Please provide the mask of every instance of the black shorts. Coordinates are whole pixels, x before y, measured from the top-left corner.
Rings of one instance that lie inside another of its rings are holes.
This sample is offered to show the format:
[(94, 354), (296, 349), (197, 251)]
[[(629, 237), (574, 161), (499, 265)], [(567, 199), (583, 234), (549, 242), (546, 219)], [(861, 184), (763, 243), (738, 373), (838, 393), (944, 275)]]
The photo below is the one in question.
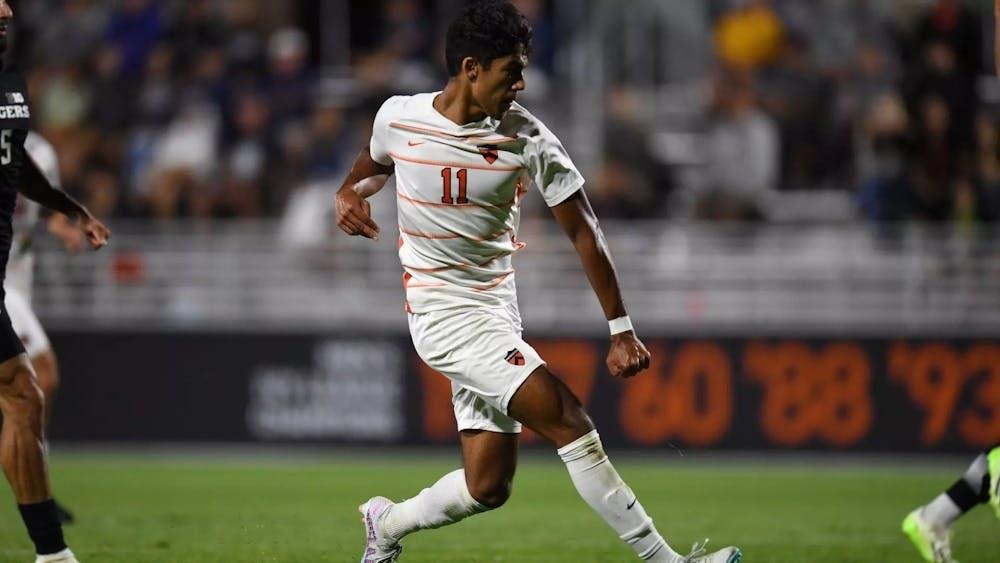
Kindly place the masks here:
[(9, 314), (6, 309), (5, 300), (5, 292), (0, 289), (0, 363), (4, 362), (25, 353), (25, 349), (21, 340), (15, 332), (12, 326)]

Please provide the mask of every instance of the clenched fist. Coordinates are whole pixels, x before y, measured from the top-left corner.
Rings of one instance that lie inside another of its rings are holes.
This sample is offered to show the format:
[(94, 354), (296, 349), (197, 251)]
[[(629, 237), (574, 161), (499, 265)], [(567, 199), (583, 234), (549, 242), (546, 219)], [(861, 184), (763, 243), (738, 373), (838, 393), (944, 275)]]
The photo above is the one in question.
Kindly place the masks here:
[(650, 353), (638, 338), (633, 331), (627, 331), (611, 336), (612, 344), (607, 357), (607, 366), (612, 376), (624, 378), (628, 378), (649, 367), (650, 363)]

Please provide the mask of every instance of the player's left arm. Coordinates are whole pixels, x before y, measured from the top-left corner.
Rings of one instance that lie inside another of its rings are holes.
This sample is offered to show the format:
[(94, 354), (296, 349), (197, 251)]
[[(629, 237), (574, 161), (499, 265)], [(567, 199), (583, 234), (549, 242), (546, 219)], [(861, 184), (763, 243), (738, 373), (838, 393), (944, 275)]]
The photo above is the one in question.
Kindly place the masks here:
[[(580, 189), (564, 201), (551, 208), (556, 220), (569, 237), (581, 259), (584, 270), (598, 298), (606, 318), (610, 321), (627, 315), (616, 271), (606, 242), (595, 215), (584, 191)], [(649, 367), (651, 355), (632, 329), (611, 336), (611, 348), (606, 361), (612, 376), (628, 378)]]
[(86, 237), (92, 248), (96, 250), (106, 245), (111, 231), (100, 221), (93, 216), (87, 208), (64, 191), (53, 186), (41, 171), (30, 155), (26, 152), (24, 165), (19, 186), (19, 190), (23, 195), (49, 209), (61, 213), (70, 219)]

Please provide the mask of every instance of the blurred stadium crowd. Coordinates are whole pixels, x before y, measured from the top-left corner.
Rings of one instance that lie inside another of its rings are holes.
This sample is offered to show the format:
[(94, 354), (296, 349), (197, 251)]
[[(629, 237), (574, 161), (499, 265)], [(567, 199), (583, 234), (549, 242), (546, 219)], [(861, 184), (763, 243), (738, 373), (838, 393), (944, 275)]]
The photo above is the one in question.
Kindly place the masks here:
[[(314, 180), (338, 180), (366, 140), (375, 111), (387, 94), (439, 88), (446, 78), (440, 54), (443, 34), (442, 2), (413, 0), (349, 1), (349, 55), (342, 61), (324, 60), (320, 2), (267, 2), (263, 0), (36, 0), (20, 3), (13, 58), (28, 73), (38, 127), (60, 153), (63, 184), (100, 216), (170, 219), (280, 216), (294, 190)], [(689, 213), (702, 219), (764, 219), (772, 194), (834, 190), (849, 195), (858, 216), (877, 221), (910, 220), (984, 222), (1000, 219), (1000, 169), (997, 118), (992, 97), (1000, 98), (992, 72), (992, 6), (988, 1), (934, 0), (716, 0), (706, 3), (715, 55), (702, 80), (712, 83), (703, 114), (704, 185)], [(607, 88), (604, 157), (590, 178), (590, 194), (601, 216), (634, 218), (668, 216), (672, 192), (685, 187), (670, 163), (653, 155), (632, 88)], [(516, 0), (535, 27), (533, 70), (539, 81), (553, 78), (556, 58), (555, 0)], [(529, 103), (558, 106), (559, 95)]]

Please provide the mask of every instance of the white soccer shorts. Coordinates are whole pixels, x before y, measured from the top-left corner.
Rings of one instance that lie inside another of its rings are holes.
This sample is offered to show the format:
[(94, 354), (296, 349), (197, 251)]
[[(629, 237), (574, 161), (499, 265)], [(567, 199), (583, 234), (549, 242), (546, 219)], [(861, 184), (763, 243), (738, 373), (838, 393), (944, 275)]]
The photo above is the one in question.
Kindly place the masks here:
[(6, 309), (10, 317), (11, 323), (15, 332), (22, 342), (29, 358), (34, 358), (51, 349), (50, 342), (45, 332), (26, 297), (19, 290), (7, 288), (5, 301)]
[(458, 430), (484, 430), (502, 433), (519, 433), (522, 425), (508, 415), (508, 404), (515, 393), (530, 374), (545, 363), (534, 349), (522, 339), (520, 318), (515, 305), (507, 309), (499, 309), (470, 306), (419, 313), (410, 313), (408, 317), (411, 336), (418, 355), (433, 369), (452, 381), (452, 399)]

